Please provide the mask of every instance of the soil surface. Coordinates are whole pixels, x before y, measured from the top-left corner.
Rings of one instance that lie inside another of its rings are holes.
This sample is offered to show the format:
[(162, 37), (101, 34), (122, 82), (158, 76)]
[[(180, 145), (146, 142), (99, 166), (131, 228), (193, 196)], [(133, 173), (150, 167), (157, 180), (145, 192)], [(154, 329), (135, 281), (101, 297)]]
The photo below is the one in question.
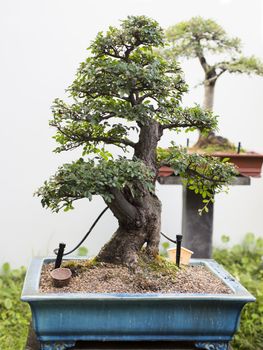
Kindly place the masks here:
[(69, 285), (61, 288), (57, 288), (53, 286), (50, 274), (55, 264), (46, 264), (43, 266), (40, 283), (40, 292), (45, 293), (77, 292), (96, 293), (199, 293), (232, 294), (232, 290), (204, 266), (184, 266), (178, 269), (175, 264), (168, 262), (162, 258), (159, 262), (142, 264), (134, 271), (125, 266), (102, 263), (93, 263), (89, 260), (79, 261), (71, 261), (65, 263), (61, 266), (70, 268), (73, 276), (70, 281)]

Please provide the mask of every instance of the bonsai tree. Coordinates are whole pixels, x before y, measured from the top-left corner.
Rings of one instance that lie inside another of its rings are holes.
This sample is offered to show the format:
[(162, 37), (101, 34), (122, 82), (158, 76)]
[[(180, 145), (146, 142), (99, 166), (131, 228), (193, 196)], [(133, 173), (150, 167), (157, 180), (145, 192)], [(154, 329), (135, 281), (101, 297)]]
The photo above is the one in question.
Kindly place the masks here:
[[(207, 211), (207, 204), (216, 192), (220, 191), (235, 172), (232, 166), (214, 158), (188, 154), (183, 148), (172, 146), (168, 152), (162, 151), (157, 155), (158, 142), (166, 130), (199, 129), (206, 133), (216, 127), (216, 119), (210, 111), (203, 111), (200, 107), (182, 108), (180, 104), (182, 95), (187, 89), (178, 63), (173, 60), (166, 61), (152, 49), (164, 45), (164, 33), (156, 21), (142, 16), (131, 16), (121, 22), (120, 28), (110, 27), (106, 34), (100, 32), (89, 48), (90, 55), (79, 67), (76, 77), (67, 91), (72, 99), (70, 104), (60, 99), (55, 100), (52, 108), (54, 117), (49, 124), (56, 128), (55, 140), (59, 143), (56, 152), (68, 151), (77, 148), (82, 149), (82, 158), (69, 164), (65, 164), (36, 192), (41, 198), (42, 205), (54, 211), (73, 209), (73, 202), (83, 198), (91, 200), (93, 195), (101, 196), (118, 221), (119, 227), (111, 239), (99, 252), (97, 259), (101, 261), (125, 264), (131, 266), (136, 264), (139, 253), (144, 245), (144, 252), (151, 257), (158, 255), (161, 223), (161, 204), (155, 192), (155, 185), (158, 175), (158, 169), (162, 164), (171, 165), (185, 180), (192, 190), (206, 198), (203, 210)], [(119, 150), (119, 156), (113, 156), (109, 151), (114, 148)]]
[[(231, 74), (263, 75), (263, 64), (256, 56), (244, 57), (241, 51), (241, 42), (239, 38), (231, 38), (220, 25), (210, 19), (204, 19), (201, 17), (194, 17), (187, 21), (181, 22), (167, 29), (166, 36), (169, 46), (165, 51), (166, 56), (174, 58), (182, 57), (191, 58), (197, 58), (204, 72), (204, 79), (202, 83), (204, 87), (203, 109), (213, 110), (214, 102), (214, 95), (216, 83), (221, 76), (227, 72)], [(215, 134), (212, 131), (207, 138), (200, 138), (197, 144), (198, 147), (206, 146), (208, 142), (212, 140)], [(213, 141), (225, 144), (231, 147), (231, 144), (225, 139), (219, 137)]]

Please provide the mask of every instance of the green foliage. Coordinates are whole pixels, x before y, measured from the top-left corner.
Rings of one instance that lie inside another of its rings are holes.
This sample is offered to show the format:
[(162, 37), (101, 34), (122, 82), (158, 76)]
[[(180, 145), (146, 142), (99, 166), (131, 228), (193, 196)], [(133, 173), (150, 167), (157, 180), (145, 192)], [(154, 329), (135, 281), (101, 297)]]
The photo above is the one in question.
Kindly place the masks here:
[(237, 173), (233, 164), (227, 162), (227, 159), (220, 160), (218, 157), (214, 157), (207, 155), (201, 155), (197, 153), (188, 153), (187, 150), (181, 147), (174, 146), (167, 149), (158, 148), (158, 159), (161, 165), (166, 165), (171, 167), (175, 170), (175, 174), (179, 175), (184, 179), (182, 183), (197, 194), (201, 195), (203, 199), (204, 207), (199, 209), (200, 216), (204, 212), (208, 212), (209, 204), (214, 201), (214, 195), (219, 192), (223, 191), (226, 185)]
[(20, 301), (21, 290), (25, 274), (25, 269), (23, 268), (11, 270), (9, 264), (6, 263), (2, 266), (2, 270), (0, 274), (0, 350), (23, 350), (25, 345), (30, 317), (30, 311), (28, 305)]
[[(134, 146), (133, 142), (128, 137), (131, 130), (138, 130), (138, 124), (143, 125), (154, 119), (161, 121), (174, 114), (183, 94), (188, 89), (183, 79), (181, 70), (177, 62), (173, 60), (168, 62), (153, 52), (152, 47), (163, 45), (164, 40), (162, 31), (157, 22), (143, 16), (131, 16), (122, 22), (120, 28), (110, 27), (106, 34), (99, 33), (89, 49), (91, 56), (81, 63), (74, 81), (68, 90), (75, 103), (69, 104), (59, 99), (55, 100), (52, 108), (53, 118), (49, 124), (57, 129), (55, 138), (59, 145), (57, 152), (82, 146), (84, 154), (88, 154), (97, 150), (100, 145), (111, 144), (120, 147), (125, 151), (128, 146)], [(133, 124), (123, 125), (123, 119)]]
[(167, 249), (171, 248), (170, 247), (170, 243), (167, 241), (166, 241), (162, 243), (160, 248), (159, 253), (161, 257), (166, 257), (168, 256)]
[[(242, 285), (248, 289), (257, 299), (255, 303), (251, 303), (246, 306), (242, 313), (240, 328), (232, 343), (234, 350), (262, 350), (263, 338), (263, 263), (262, 259), (263, 253), (263, 238), (257, 238), (252, 234), (250, 233), (245, 236), (244, 242), (240, 245), (236, 245), (230, 249), (215, 249), (214, 254), (214, 258), (220, 263), (236, 278), (240, 281)], [(227, 243), (225, 237), (223, 242)]]
[(128, 57), (126, 50), (132, 51), (132, 47), (136, 47), (143, 45), (150, 48), (153, 46), (158, 46), (163, 45), (163, 31), (155, 20), (153, 20), (144, 16), (128, 16), (127, 19), (121, 21), (121, 29), (119, 29), (111, 26), (105, 36), (101, 31), (97, 36), (97, 37), (91, 45), (92, 53), (102, 55), (109, 55), (115, 58), (121, 55), (124, 57)]
[[(175, 108), (170, 109), (170, 114), (166, 115), (165, 111), (159, 119), (160, 123), (162, 124), (164, 128), (169, 127), (167, 128), (172, 129), (178, 132), (182, 130), (183, 127), (186, 132), (194, 131), (198, 128), (201, 132), (205, 134), (212, 130), (216, 130), (217, 126), (217, 119), (218, 117), (208, 110), (203, 110), (200, 106), (196, 105), (193, 107), (187, 108), (183, 108), (179, 106)], [(168, 108), (168, 105), (165, 107)]]
[[(206, 74), (205, 82), (214, 82), (223, 72), (263, 75), (263, 64), (261, 60), (253, 56), (249, 57), (245, 57), (241, 55), (241, 41), (237, 38), (230, 38), (222, 27), (214, 21), (210, 19), (204, 19), (201, 17), (194, 17), (187, 21), (181, 22), (167, 29), (166, 36), (168, 43), (168, 49), (162, 50), (163, 56), (170, 58), (180, 57), (193, 58), (198, 58)], [(207, 57), (209, 54), (228, 57), (222, 61), (218, 60), (215, 64), (208, 64)]]
[(201, 54), (212, 53), (218, 53), (230, 51), (231, 52), (240, 52), (240, 40), (237, 38), (230, 38), (222, 27), (214, 21), (210, 19), (203, 19), (201, 16), (192, 18), (188, 21), (184, 21), (168, 28), (166, 32), (166, 36), (168, 41), (171, 45), (170, 53), (177, 56), (192, 57), (197, 57)]
[(87, 256), (88, 254), (88, 249), (84, 246), (82, 246), (78, 248), (77, 253), (78, 256)]
[(226, 235), (222, 235), (221, 239), (223, 243), (228, 243), (230, 241), (230, 237)]
[[(120, 28), (110, 27), (106, 33), (99, 33), (89, 48), (89, 57), (81, 63), (75, 79), (68, 90), (71, 103), (67, 103), (60, 99), (55, 100), (52, 108), (53, 118), (49, 124), (57, 129), (54, 137), (58, 144), (56, 152), (65, 151), (80, 147), (84, 156), (89, 155), (89, 160), (85, 161), (81, 159), (70, 164), (63, 165), (54, 176), (35, 193), (42, 198), (42, 205), (57, 213), (62, 207), (66, 211), (73, 208), (73, 201), (83, 198), (91, 199), (93, 195), (101, 195), (107, 204), (115, 198), (116, 190), (131, 203), (146, 191), (154, 192), (157, 170), (154, 162), (156, 154), (156, 143), (150, 142), (138, 151), (139, 142), (148, 137), (152, 140), (161, 138), (164, 129), (180, 131), (182, 127), (189, 132), (198, 129), (207, 132), (216, 129), (217, 117), (208, 111), (203, 111), (200, 107), (182, 108), (181, 103), (182, 96), (187, 90), (180, 67), (175, 60), (166, 60), (153, 50), (164, 45), (164, 34), (157, 22), (144, 16), (130, 16), (120, 24)], [(108, 144), (121, 148), (124, 152), (134, 150), (131, 160), (120, 158), (114, 159), (107, 148)], [(188, 170), (186, 162), (181, 163), (174, 158), (185, 158), (183, 150), (178, 148), (176, 157), (173, 158), (173, 164), (181, 175)], [(220, 178), (218, 189), (221, 189), (221, 180), (227, 180), (228, 165), (219, 169), (226, 172)], [(203, 163), (199, 158), (191, 158), (198, 161), (196, 168), (202, 169)], [(191, 185), (195, 187), (193, 165), (191, 169)], [(139, 133), (139, 141), (135, 142), (134, 131)], [(157, 138), (154, 134), (153, 125), (157, 127)], [(200, 184), (194, 189), (201, 193)], [(212, 175), (215, 186), (216, 176)], [(198, 173), (197, 181), (201, 181)]]
[(66, 164), (59, 168), (58, 172), (37, 191), (36, 195), (42, 197), (41, 202), (43, 206), (49, 207), (52, 211), (57, 212), (62, 208), (66, 211), (73, 209), (73, 201), (84, 198), (91, 200), (93, 195), (101, 195), (106, 202), (109, 203), (114, 199), (114, 189), (122, 190), (124, 187), (128, 188), (132, 197), (140, 197), (142, 193), (137, 186), (137, 181), (143, 184), (148, 191), (153, 191), (152, 181), (154, 176), (150, 169), (140, 160), (129, 160), (125, 158), (120, 158), (116, 161), (100, 159), (96, 165), (94, 160), (84, 161), (81, 157), (78, 161)]
[[(193, 148), (193, 151), (201, 152), (205, 153), (209, 153), (209, 154), (218, 152), (231, 153), (237, 153), (237, 146), (229, 142), (227, 142), (222, 144), (218, 143), (210, 143), (203, 145), (202, 145), (201, 149), (197, 149)], [(242, 148), (241, 147), (240, 153), (242, 153), (246, 151)]]
[(255, 74), (256, 75), (263, 75), (263, 62), (258, 58), (254, 56), (247, 57), (241, 56), (229, 62), (221, 62), (217, 64), (217, 67), (223, 69), (221, 70), (226, 70), (230, 73), (245, 73), (249, 75)]
[(169, 275), (170, 279), (176, 278), (177, 273), (179, 269), (173, 262), (171, 262), (163, 256), (159, 255), (153, 260), (146, 256), (142, 253), (139, 258), (139, 262), (138, 263), (141, 268), (146, 272), (143, 273), (147, 273), (147, 271), (154, 271), (161, 275), (163, 274), (165, 275)]

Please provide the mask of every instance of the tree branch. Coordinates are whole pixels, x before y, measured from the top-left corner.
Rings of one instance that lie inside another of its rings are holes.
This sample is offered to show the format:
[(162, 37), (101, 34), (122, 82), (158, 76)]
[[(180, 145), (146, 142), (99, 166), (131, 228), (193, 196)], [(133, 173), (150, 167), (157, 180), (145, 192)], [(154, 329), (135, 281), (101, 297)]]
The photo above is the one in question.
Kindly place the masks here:
[(142, 103), (146, 98), (151, 97), (152, 97), (153, 93), (154, 92), (149, 92), (147, 93), (142, 96), (138, 98), (138, 103)]
[(85, 138), (85, 135), (83, 141), (99, 142), (103, 142), (107, 144), (123, 144), (127, 146), (133, 147), (134, 148), (136, 144), (132, 141), (128, 139), (120, 139), (116, 138), (116, 139), (112, 137), (101, 136), (95, 137), (89, 137)]
[(203, 69), (206, 74), (208, 72), (210, 67), (209, 66), (207, 62), (205, 57), (204, 57), (202, 53), (200, 54), (201, 53), (197, 54), (198, 58)]
[(130, 53), (134, 50), (134, 46), (127, 47), (126, 45), (127, 50), (126, 48), (126, 50), (124, 56), (125, 54), (125, 58), (123, 58), (127, 61), (129, 58)]
[(110, 203), (106, 202), (106, 203), (120, 223), (124, 223), (126, 225), (130, 223), (132, 225), (136, 224), (137, 227), (140, 227), (141, 223), (140, 219), (139, 214), (135, 206), (134, 206), (130, 203), (128, 201), (120, 190), (112, 188), (111, 187), (108, 191), (112, 193), (114, 197)]
[(87, 96), (95, 100), (96, 99), (103, 96), (117, 98), (121, 100), (128, 101), (129, 103), (129, 97), (120, 96), (119, 94), (115, 94), (108, 92), (106, 93), (100, 92), (96, 94), (95, 94), (91, 92), (88, 93), (87, 90), (83, 90), (79, 89), (78, 92), (84, 95), (80, 95), (81, 98), (83, 98)]
[(195, 127), (199, 129), (205, 128), (204, 127), (204, 123), (197, 123), (199, 122), (194, 123), (193, 121), (188, 121), (190, 122), (185, 122), (183, 123), (177, 122), (166, 124), (161, 124), (160, 126), (162, 130), (167, 129), (180, 128)]
[(128, 139), (118, 138), (103, 136), (96, 136), (96, 137), (85, 135), (72, 135), (72, 133), (64, 127), (64, 128), (59, 125), (54, 123), (55, 124), (50, 124), (55, 127), (59, 130), (59, 132), (65, 136), (70, 140), (73, 142), (76, 142), (76, 146), (72, 145), (71, 145), (70, 149), (73, 149), (80, 146), (82, 142), (103, 142), (107, 144), (112, 144), (116, 145), (121, 144), (135, 148), (136, 144), (136, 143)]
[(219, 184), (220, 183), (225, 184), (226, 181), (222, 179), (220, 179), (220, 178), (216, 180), (205, 175), (197, 171), (198, 170), (190, 169), (188, 166), (187, 171), (190, 175), (192, 174), (194, 176), (198, 176), (215, 184)]
[(195, 88), (201, 85), (210, 84), (215, 84), (217, 80), (223, 73), (227, 71), (227, 69), (221, 69), (221, 71), (215, 75), (209, 78), (207, 78), (200, 83), (193, 87), (195, 87)]
[(221, 68), (221, 71), (217, 74), (217, 78), (223, 74), (223, 73), (227, 71), (227, 69), (225, 69)]

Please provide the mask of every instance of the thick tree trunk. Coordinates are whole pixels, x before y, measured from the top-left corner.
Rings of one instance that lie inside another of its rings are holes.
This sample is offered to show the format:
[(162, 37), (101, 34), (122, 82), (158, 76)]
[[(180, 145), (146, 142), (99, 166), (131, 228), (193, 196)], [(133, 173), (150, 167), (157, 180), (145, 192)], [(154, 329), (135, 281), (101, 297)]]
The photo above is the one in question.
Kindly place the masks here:
[(137, 209), (140, 214), (142, 224), (139, 228), (136, 223), (127, 225), (124, 224), (119, 221), (119, 227), (109, 242), (102, 248), (97, 257), (98, 261), (108, 262), (118, 264), (123, 264), (132, 267), (136, 265), (138, 260), (138, 254), (144, 245), (146, 244), (146, 253), (150, 256), (157, 256), (159, 249), (161, 218), (161, 203), (157, 197), (148, 193), (145, 196), (143, 200), (142, 206), (138, 207)]
[(215, 82), (211, 83), (207, 82), (204, 86), (204, 95), (203, 108), (209, 110), (213, 111), (214, 99), (214, 94), (215, 86)]
[[(214, 95), (216, 80), (210, 81), (211, 77), (206, 76), (204, 86), (204, 96), (203, 107), (204, 109), (212, 111), (213, 110), (214, 100)], [(208, 135), (209, 136), (203, 136), (200, 132), (199, 137), (197, 142), (194, 146), (194, 148), (203, 148), (207, 145), (210, 144), (210, 139), (214, 137), (215, 137), (215, 133), (211, 131)]]
[[(158, 254), (159, 248), (161, 221), (161, 203), (155, 194), (149, 192), (139, 181), (136, 186), (141, 195), (134, 198), (128, 189), (121, 191), (113, 191), (114, 198), (112, 202), (108, 204), (119, 223), (119, 227), (109, 242), (102, 248), (97, 257), (97, 259), (101, 261), (127, 265), (132, 266), (136, 265), (138, 258), (138, 254), (144, 245), (146, 245), (146, 253), (152, 257)], [(162, 134), (162, 129), (156, 121), (152, 121), (140, 126), (140, 131), (139, 140), (135, 147), (134, 157), (143, 161), (157, 176), (156, 153), (156, 148), (159, 140)]]
[[(234, 147), (227, 138), (220, 136), (215, 135), (215, 133), (211, 131), (208, 135), (204, 136), (200, 134), (197, 142), (194, 146), (193, 149), (204, 149), (208, 147), (214, 147), (214, 148), (219, 150), (230, 149)], [(204, 87), (204, 95), (203, 108), (211, 111), (213, 110), (214, 100), (214, 93), (215, 89), (216, 79), (211, 82), (207, 81), (206, 80)]]

